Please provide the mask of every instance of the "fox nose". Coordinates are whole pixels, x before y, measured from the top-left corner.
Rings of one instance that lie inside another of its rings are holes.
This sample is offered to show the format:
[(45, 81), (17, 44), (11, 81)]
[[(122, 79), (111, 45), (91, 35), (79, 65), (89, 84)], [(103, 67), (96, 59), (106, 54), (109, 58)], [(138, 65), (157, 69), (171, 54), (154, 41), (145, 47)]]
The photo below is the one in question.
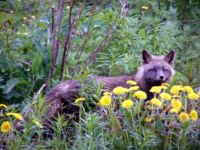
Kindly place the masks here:
[(162, 80), (164, 79), (164, 76), (162, 76), (158, 77)]

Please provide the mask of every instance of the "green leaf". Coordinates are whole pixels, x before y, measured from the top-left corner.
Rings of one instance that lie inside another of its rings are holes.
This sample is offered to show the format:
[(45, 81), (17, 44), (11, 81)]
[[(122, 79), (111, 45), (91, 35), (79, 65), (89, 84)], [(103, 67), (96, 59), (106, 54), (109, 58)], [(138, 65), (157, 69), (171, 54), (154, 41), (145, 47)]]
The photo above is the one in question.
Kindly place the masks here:
[(0, 12), (0, 25), (1, 25), (6, 21), (11, 19), (13, 17), (9, 14), (4, 12)]
[(4, 88), (3, 93), (3, 94), (7, 94), (11, 92), (14, 87), (19, 84), (24, 84), (22, 85), (27, 84), (27, 82), (23, 80), (22, 80), (19, 78), (14, 78), (8, 81), (7, 82)]

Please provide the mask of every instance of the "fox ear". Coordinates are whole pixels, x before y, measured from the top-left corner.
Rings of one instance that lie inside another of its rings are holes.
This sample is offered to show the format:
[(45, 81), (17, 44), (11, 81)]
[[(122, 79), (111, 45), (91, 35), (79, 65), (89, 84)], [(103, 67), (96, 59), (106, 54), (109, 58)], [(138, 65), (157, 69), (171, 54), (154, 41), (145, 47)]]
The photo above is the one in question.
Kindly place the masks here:
[(173, 50), (171, 50), (164, 58), (164, 60), (168, 63), (173, 66), (174, 64), (175, 55), (175, 51)]
[(142, 53), (142, 64), (147, 64), (153, 60), (152, 55), (145, 50), (143, 50)]

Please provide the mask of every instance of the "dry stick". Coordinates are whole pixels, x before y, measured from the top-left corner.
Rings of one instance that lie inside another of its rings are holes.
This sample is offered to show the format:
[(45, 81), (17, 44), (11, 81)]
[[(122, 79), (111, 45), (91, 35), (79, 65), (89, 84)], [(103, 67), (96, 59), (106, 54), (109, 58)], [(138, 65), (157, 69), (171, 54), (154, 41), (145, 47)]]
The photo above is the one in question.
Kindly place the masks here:
[(52, 6), (52, 32), (54, 32), (54, 31), (55, 27), (54, 29), (55, 17), (55, 6)]
[[(85, 2), (84, 0), (84, 3), (82, 7), (81, 6), (81, 10), (80, 10), (78, 19), (74, 33), (74, 34), (71, 44), (70, 42), (70, 47), (68, 51), (67, 52), (65, 60), (66, 58), (67, 60), (68, 54), (71, 50), (74, 42), (77, 31), (80, 19), (83, 9), (85, 5), (86, 0)], [(74, 22), (75, 20), (76, 16), (75, 18), (74, 16)]]
[[(85, 69), (90, 63), (91, 65), (91, 62), (95, 59), (97, 55), (100, 51), (108, 42), (109, 40), (110, 42), (110, 40), (115, 33), (117, 29), (120, 25), (121, 23), (127, 15), (130, 9), (132, 8), (134, 1), (133, 1), (130, 6), (123, 18), (122, 18), (117, 26), (110, 37), (109, 38), (104, 44), (105, 45), (101, 46), (102, 44), (102, 43), (98, 46), (90, 57), (89, 62), (88, 60), (88, 64), (87, 62)], [(104, 39), (108, 37), (107, 36), (105, 37), (104, 38)], [(120, 11), (121, 13), (121, 10)]]
[[(80, 58), (84, 49), (84, 47), (88, 39), (88, 37), (90, 29), (91, 24), (95, 9), (96, 9), (97, 3), (100, 1), (98, 0), (97, 1), (95, 5), (96, 6), (93, 6), (91, 15), (90, 20), (87, 31), (85, 37), (84, 42), (81, 48), (81, 52), (80, 52), (77, 62), (75, 66), (75, 69), (74, 70), (76, 71), (78, 64), (80, 60)], [(75, 73), (73, 71), (72, 77), (73, 77)]]
[[(46, 88), (46, 84), (43, 84), (43, 85), (34, 97), (34, 99), (37, 99), (40, 93)], [(24, 115), (24, 117), (30, 112), (31, 108), (28, 108), (28, 109)], [(32, 106), (34, 103), (35, 102), (32, 102)]]
[(16, 58), (15, 59), (19, 61), (23, 64), (30, 66), (32, 63), (33, 62), (28, 62), (30, 63), (23, 61), (19, 60), (21, 59)]
[(60, 82), (62, 79), (64, 67), (65, 57), (68, 45), (70, 39), (71, 27), (71, 19), (72, 9), (74, 5), (74, 0), (73, 0), (72, 5), (73, 6), (70, 6), (69, 16), (68, 23), (69, 21), (68, 25), (69, 23), (69, 29), (66, 39), (64, 47), (63, 55), (62, 59), (61, 70), (59, 80)]
[[(115, 24), (121, 12), (123, 7), (122, 7), (116, 17), (114, 21), (110, 27), (108, 31), (105, 36), (101, 42), (98, 46), (93, 52), (90, 56), (89, 61), (87, 63), (85, 68), (92, 62), (90, 61), (94, 61), (93, 60), (96, 56), (97, 54), (95, 53), (98, 53), (99, 49), (108, 36)], [(125, 2), (126, 4), (128, 0)]]

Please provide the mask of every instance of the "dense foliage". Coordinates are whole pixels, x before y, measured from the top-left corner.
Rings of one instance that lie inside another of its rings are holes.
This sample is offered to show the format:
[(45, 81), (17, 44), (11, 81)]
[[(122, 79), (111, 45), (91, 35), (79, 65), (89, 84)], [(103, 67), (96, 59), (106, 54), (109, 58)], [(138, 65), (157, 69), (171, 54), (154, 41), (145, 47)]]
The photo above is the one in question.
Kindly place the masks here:
[[(38, 109), (32, 119), (41, 121), (41, 113), (46, 109), (43, 105), (42, 93), (39, 93), (41, 97), (36, 94), (45, 83), (46, 89), (42, 88), (43, 92), (65, 80), (79, 78), (84, 79), (88, 77), (99, 75), (111, 76), (134, 73), (140, 65), (141, 51), (144, 49), (153, 54), (166, 54), (169, 50), (174, 49), (176, 53), (175, 67), (176, 73), (172, 85), (176, 84), (186, 86), (191, 86), (196, 92), (200, 90), (200, 60), (198, 59), (200, 56), (200, 20), (200, 11), (198, 7), (200, 4), (199, 0), (167, 0), (169, 1), (125, 0), (121, 1), (99, 0), (80, 1), (76, 0), (55, 1), (51, 0), (1, 0), (0, 5), (0, 91), (0, 104), (5, 104), (9, 107), (5, 110), (0, 105), (0, 115), (6, 112), (16, 112), (23, 113), (28, 109), (27, 105), (34, 104), (35, 109)], [(44, 142), (42, 134), (44, 129), (38, 129), (36, 121), (30, 122), (27, 128), (22, 135), (20, 134), (9, 143), (9, 138), (4, 137), (7, 144), (11, 148), (22, 149), (28, 147), (41, 149), (45, 148), (60, 149), (72, 148), (82, 149), (86, 149), (89, 145), (91, 150), (97, 148), (111, 149), (116, 139), (112, 139), (112, 133), (106, 133), (101, 130), (109, 123), (95, 113), (81, 113), (80, 122), (76, 124), (72, 130), (77, 130), (76, 134), (67, 139), (68, 135), (73, 133), (70, 128), (61, 128), (68, 124), (68, 120), (63, 116), (59, 116), (56, 122), (52, 123), (52, 128), (54, 131), (52, 138)], [(93, 87), (83, 86), (82, 95), (87, 101), (94, 100), (97, 102), (101, 98), (100, 91), (102, 85), (97, 85), (95, 92)], [(1, 117), (0, 124), (11, 118)], [(185, 148), (187, 147), (187, 142), (191, 145), (191, 141), (183, 140)], [(36, 107), (34, 102), (37, 100), (41, 107)], [(141, 129), (140, 132), (147, 135), (147, 131)], [(156, 140), (157, 137), (148, 132), (148, 136), (152, 136)], [(87, 126), (81, 126), (81, 122), (85, 123)], [(9, 123), (5, 123), (5, 127), (9, 127)], [(184, 130), (185, 138), (188, 133)], [(153, 146), (160, 144), (156, 142)], [(199, 129), (195, 125), (194, 129)], [(10, 137), (14, 136), (10, 133)], [(180, 148), (180, 144), (176, 147)], [(81, 133), (85, 135), (77, 134)]]

